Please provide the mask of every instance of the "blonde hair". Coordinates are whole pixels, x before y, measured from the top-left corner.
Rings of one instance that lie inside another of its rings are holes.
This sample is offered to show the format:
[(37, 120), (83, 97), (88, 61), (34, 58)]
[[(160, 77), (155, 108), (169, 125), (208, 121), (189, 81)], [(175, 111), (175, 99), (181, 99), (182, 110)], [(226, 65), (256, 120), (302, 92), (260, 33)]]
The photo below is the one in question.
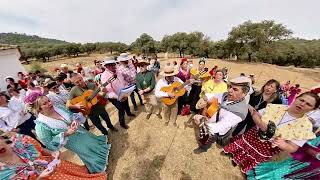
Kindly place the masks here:
[(41, 109), (41, 104), (40, 103), (43, 98), (48, 98), (46, 96), (42, 95), (43, 96), (39, 96), (33, 104), (32, 107), (32, 112), (37, 115), (40, 113)]

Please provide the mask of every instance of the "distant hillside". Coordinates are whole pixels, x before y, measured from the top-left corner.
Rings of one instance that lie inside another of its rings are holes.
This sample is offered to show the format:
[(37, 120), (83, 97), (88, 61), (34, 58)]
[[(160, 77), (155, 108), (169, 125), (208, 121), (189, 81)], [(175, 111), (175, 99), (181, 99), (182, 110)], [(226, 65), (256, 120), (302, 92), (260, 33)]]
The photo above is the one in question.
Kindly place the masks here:
[(43, 38), (35, 35), (31, 35), (14, 33), (0, 33), (0, 43), (4, 44), (8, 44), (17, 45), (24, 47), (27, 47), (34, 44), (49, 45), (65, 44), (69, 42), (53, 39)]

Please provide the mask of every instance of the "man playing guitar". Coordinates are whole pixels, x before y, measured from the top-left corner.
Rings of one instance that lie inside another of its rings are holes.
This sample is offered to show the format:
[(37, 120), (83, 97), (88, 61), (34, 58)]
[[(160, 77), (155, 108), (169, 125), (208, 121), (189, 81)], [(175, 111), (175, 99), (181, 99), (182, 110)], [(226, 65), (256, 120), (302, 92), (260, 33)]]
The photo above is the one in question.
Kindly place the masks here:
[[(155, 88), (155, 94), (157, 98), (169, 97), (173, 97), (175, 96), (174, 93), (170, 92), (165, 92), (161, 91), (161, 88), (168, 86), (174, 82), (178, 81), (179, 82), (182, 84), (184, 82), (177, 77), (174, 76), (178, 74), (178, 71), (173, 68), (175, 67), (168, 65), (164, 67), (164, 71), (159, 74), (163, 76), (163, 78), (158, 81)], [(170, 120), (171, 120), (175, 123), (172, 124), (175, 126), (177, 126), (176, 119), (177, 121), (178, 106), (178, 102), (176, 101), (175, 103), (171, 105), (167, 105), (163, 103), (164, 118), (166, 121), (165, 125), (168, 125)]]
[[(98, 88), (94, 83), (90, 83), (86, 84), (80, 74), (74, 74), (71, 78), (71, 82), (75, 85), (71, 90), (69, 94), (68, 99), (66, 104), (67, 108), (78, 111), (82, 109), (83, 108), (80, 104), (72, 105), (70, 101), (74, 98), (82, 95), (85, 91), (90, 89), (95, 91), (97, 87)], [(105, 105), (103, 105), (99, 103), (95, 104), (97, 105), (92, 106), (90, 114), (88, 116), (91, 120), (94, 125), (100, 130), (102, 134), (107, 135), (107, 132), (108, 133), (106, 129), (101, 123), (100, 117), (106, 122), (107, 126), (110, 130), (117, 131), (117, 129), (113, 126), (111, 122), (108, 114), (105, 109)], [(101, 90), (103, 93), (98, 94), (102, 97), (104, 97), (106, 93), (106, 88), (102, 87), (101, 86)], [(89, 130), (88, 120), (84, 124), (84, 125), (87, 130)]]
[(110, 78), (115, 76), (116, 74), (116, 79), (108, 84), (106, 87), (108, 94), (108, 98), (111, 103), (118, 109), (118, 113), (120, 125), (122, 127), (127, 130), (129, 127), (125, 122), (125, 114), (126, 112), (128, 116), (132, 117), (136, 116), (135, 115), (131, 113), (128, 101), (128, 97), (125, 97), (118, 101), (119, 91), (122, 89), (126, 88), (128, 85), (121, 74), (122, 73), (117, 73), (116, 66), (116, 61), (113, 59), (108, 59), (103, 63), (106, 68), (106, 70), (102, 73), (101, 78), (101, 83), (103, 83), (107, 82)]

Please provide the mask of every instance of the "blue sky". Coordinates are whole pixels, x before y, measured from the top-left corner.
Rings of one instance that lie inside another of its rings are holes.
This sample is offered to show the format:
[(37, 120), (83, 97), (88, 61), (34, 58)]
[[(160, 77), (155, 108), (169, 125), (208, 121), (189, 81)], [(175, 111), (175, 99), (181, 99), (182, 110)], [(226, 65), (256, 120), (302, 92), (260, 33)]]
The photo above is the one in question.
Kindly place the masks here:
[(270, 20), (274, 20), (279, 23), (283, 23), (294, 32), (294, 36), (309, 39), (320, 39), (320, 25), (319, 14), (320, 0), (314, 0), (219, 0), (130, 0), (30, 0), (1, 0), (0, 11), (0, 32), (15, 32), (39, 35), (40, 36), (60, 39), (68, 41), (77, 42), (118, 41), (129, 43), (133, 41), (141, 34), (145, 32), (159, 40), (166, 34), (171, 34), (179, 31), (182, 32), (200, 31), (206, 34), (214, 40), (218, 40), (226, 38), (231, 28), (242, 23), (247, 20), (260, 21), (265, 19)]

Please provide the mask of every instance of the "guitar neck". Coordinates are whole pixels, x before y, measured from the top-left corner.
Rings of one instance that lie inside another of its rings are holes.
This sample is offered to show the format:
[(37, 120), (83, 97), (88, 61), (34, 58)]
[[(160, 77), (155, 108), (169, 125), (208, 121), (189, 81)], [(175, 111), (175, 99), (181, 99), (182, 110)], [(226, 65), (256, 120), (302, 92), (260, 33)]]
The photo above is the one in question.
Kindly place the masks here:
[[(98, 90), (97, 88), (89, 98), (89, 100), (91, 100), (98, 95), (98, 94), (101, 90), (99, 87)], [(113, 78), (107, 81), (103, 84), (101, 85), (104, 87), (105, 87), (111, 82), (115, 79)]]
[(179, 89), (183, 88), (189, 84), (191, 83), (184, 82), (184, 83), (177, 87), (177, 89)]

